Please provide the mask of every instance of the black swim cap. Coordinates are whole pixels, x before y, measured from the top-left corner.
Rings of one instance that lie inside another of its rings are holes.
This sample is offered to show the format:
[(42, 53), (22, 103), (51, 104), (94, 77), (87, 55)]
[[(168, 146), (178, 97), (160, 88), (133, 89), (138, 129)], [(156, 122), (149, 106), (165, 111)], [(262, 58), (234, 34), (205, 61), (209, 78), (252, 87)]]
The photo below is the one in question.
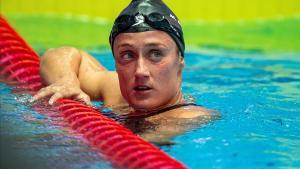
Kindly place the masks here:
[(185, 45), (183, 36), (183, 32), (180, 24), (178, 19), (174, 13), (170, 10), (162, 0), (133, 0), (119, 15), (116, 19), (112, 28), (109, 39), (112, 50), (113, 50), (113, 46), (114, 40), (118, 34), (128, 32), (141, 32), (155, 30), (160, 30), (165, 32), (169, 34), (176, 43), (180, 52), (183, 57), (184, 55)]

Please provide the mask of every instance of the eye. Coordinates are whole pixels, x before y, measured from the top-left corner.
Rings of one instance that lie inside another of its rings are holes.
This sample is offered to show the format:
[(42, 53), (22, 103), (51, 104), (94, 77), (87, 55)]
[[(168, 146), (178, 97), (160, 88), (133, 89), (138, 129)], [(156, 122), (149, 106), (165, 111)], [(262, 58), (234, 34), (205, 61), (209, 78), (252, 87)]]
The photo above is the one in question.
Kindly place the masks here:
[(130, 61), (134, 59), (134, 53), (130, 51), (124, 51), (126, 52), (121, 52), (118, 58), (120, 59), (118, 60), (122, 63), (125, 63)]
[(157, 62), (161, 60), (163, 56), (163, 53), (161, 51), (157, 50), (151, 50), (149, 55), (149, 59), (155, 62)]
[(133, 54), (131, 52), (127, 52), (122, 55), (121, 56), (122, 59), (125, 60), (129, 60), (133, 58)]

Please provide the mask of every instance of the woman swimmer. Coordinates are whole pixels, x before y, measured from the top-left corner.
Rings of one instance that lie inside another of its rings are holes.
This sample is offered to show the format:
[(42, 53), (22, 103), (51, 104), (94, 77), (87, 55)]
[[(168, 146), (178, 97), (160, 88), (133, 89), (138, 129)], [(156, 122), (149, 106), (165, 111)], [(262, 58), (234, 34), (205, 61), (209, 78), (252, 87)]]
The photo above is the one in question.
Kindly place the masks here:
[[(197, 124), (207, 122), (212, 116), (212, 112), (195, 104), (186, 102), (183, 98), (181, 90), (182, 76), (182, 72), (184, 65), (184, 50), (185, 46), (184, 42), (182, 29), (178, 20), (174, 13), (160, 0), (133, 0), (120, 14), (115, 21), (110, 36), (110, 43), (115, 60), (116, 72), (107, 71), (100, 63), (86, 52), (70, 47), (65, 47), (47, 50), (41, 60), (41, 76), (47, 87), (41, 89), (31, 100), (35, 101), (50, 95), (49, 104), (53, 104), (57, 100), (61, 98), (70, 98), (82, 100), (87, 104), (91, 104), (90, 99), (100, 99), (106, 107), (111, 107), (113, 111), (119, 114), (124, 114), (134, 121), (126, 121), (126, 125), (133, 129), (139, 129), (136, 132), (146, 139), (153, 141), (160, 141), (180, 133)], [(142, 121), (152, 125), (151, 130), (141, 130), (141, 126), (135, 126)], [(188, 123), (189, 125), (183, 125), (180, 123)]]

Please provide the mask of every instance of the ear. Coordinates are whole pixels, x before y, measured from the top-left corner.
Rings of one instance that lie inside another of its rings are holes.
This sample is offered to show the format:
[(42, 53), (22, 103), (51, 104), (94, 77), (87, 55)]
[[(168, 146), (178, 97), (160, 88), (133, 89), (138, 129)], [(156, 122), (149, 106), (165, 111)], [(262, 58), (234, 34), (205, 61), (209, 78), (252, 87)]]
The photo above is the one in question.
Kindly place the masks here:
[(181, 56), (179, 56), (179, 63), (180, 69), (179, 67), (179, 71), (181, 74), (185, 65), (184, 58)]
[(180, 64), (182, 67), (183, 68), (185, 64), (184, 59), (184, 57), (180, 56), (179, 60), (180, 58)]

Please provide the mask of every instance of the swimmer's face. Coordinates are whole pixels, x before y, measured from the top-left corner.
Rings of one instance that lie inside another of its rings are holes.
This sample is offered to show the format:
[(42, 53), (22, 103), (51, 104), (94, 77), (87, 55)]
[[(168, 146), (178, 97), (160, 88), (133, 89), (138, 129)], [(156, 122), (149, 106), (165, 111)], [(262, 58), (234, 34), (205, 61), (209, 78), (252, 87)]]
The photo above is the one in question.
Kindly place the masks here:
[(145, 31), (147, 32), (131, 33), (121, 33), (116, 37), (113, 48), (116, 64), (116, 69), (118, 74), (121, 92), (123, 96), (129, 104), (131, 106), (137, 110), (144, 110), (148, 111), (165, 107), (177, 103), (181, 98), (181, 91), (182, 71), (184, 64), (184, 60), (179, 54), (176, 44), (168, 34), (162, 31)]

